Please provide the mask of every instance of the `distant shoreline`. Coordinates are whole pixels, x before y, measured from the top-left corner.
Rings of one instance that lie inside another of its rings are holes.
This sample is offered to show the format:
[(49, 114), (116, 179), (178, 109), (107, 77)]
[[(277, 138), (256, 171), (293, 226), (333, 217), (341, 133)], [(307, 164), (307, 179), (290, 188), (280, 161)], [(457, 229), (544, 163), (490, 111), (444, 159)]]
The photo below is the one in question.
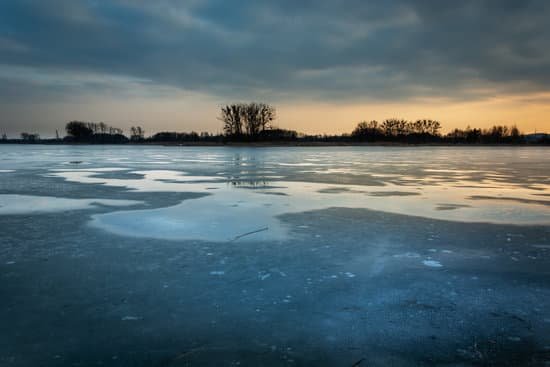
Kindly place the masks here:
[(416, 143), (392, 142), (321, 142), (309, 141), (299, 142), (295, 141), (281, 142), (139, 142), (117, 143), (99, 143), (43, 141), (37, 142), (26, 142), (16, 141), (0, 142), (0, 145), (43, 145), (52, 146), (56, 145), (63, 146), (162, 146), (175, 147), (179, 146), (186, 147), (347, 147), (367, 147), (371, 146), (378, 147), (459, 147), (532, 147), (550, 146), (548, 143), (525, 142), (519, 143), (460, 143), (438, 142)]
[(401, 119), (387, 119), (380, 123), (376, 120), (359, 122), (352, 132), (338, 135), (329, 135), (325, 134), (309, 135), (292, 130), (277, 128), (270, 125), (275, 118), (275, 107), (262, 103), (248, 103), (223, 107), (220, 119), (223, 123), (223, 133), (160, 131), (146, 137), (143, 127), (133, 125), (130, 129), (130, 135), (126, 136), (123, 129), (100, 122), (70, 121), (65, 126), (66, 136), (61, 137), (57, 129), (55, 138), (41, 139), (40, 134), (36, 133), (22, 132), (19, 138), (8, 139), (7, 134), (3, 133), (1, 143), (24, 144), (67, 144), (114, 145), (130, 144), (168, 146), (431, 146), (484, 145), (488, 146), (535, 145), (550, 145), (550, 134), (544, 133), (522, 134), (516, 126), (495, 125), (486, 129), (477, 128), (455, 129), (445, 134), (441, 133), (441, 123), (435, 120), (427, 119), (412, 121)]

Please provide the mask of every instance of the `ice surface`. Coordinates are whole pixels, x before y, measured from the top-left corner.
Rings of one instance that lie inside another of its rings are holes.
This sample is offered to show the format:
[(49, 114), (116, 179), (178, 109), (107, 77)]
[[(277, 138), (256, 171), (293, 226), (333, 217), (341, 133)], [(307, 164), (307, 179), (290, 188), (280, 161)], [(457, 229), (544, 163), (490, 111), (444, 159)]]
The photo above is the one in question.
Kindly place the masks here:
[(14, 171), (0, 174), (0, 324), (0, 365), (31, 366), (88, 365), (119, 366), (245, 365), (264, 366), (295, 365), (336, 366), (397, 366), (544, 365), (550, 340), (550, 289), (549, 150), (545, 148), (426, 147), (406, 148), (383, 147), (259, 148), (120, 146), (0, 146), (0, 169)]
[[(208, 192), (209, 196), (187, 201), (172, 207), (159, 209), (109, 213), (95, 216), (91, 224), (121, 235), (138, 236), (168, 239), (194, 239), (218, 241), (228, 241), (242, 234), (266, 227), (267, 231), (250, 236), (241, 240), (254, 240), (258, 237), (265, 240), (281, 240), (286, 238), (287, 231), (277, 218), (281, 214), (317, 210), (332, 207), (363, 208), (394, 213), (457, 221), (520, 224), (550, 224), (550, 211), (542, 205), (534, 205), (528, 201), (538, 190), (491, 184), (490, 191), (494, 196), (489, 200), (472, 200), (487, 190), (483, 187), (463, 187), (462, 183), (457, 187), (442, 184), (430, 186), (410, 186), (402, 187), (391, 183), (372, 191), (365, 186), (355, 185), (329, 185), (321, 183), (293, 181), (272, 181), (271, 187), (264, 182), (255, 189), (248, 186), (234, 186), (216, 176), (188, 176), (185, 172), (169, 171), (134, 171), (143, 175), (143, 179), (109, 179), (97, 178), (93, 172), (81, 172), (76, 175), (74, 171), (56, 172), (57, 176), (76, 182), (87, 183), (96, 183), (142, 191), (177, 191)], [(513, 194), (517, 202), (512, 204), (506, 197)], [(448, 201), (443, 207), (440, 201)]]
[(443, 266), (439, 261), (431, 260), (424, 260), (422, 263), (427, 266), (430, 267), (432, 267), (439, 268)]
[[(346, 190), (338, 191), (342, 186), (305, 182), (277, 181), (275, 188), (265, 187), (261, 191), (238, 187), (223, 183), (187, 184), (159, 181), (159, 176), (147, 176), (141, 180), (103, 180), (106, 185), (123, 186), (137, 190), (151, 190), (155, 191), (170, 190), (207, 192), (206, 187), (217, 189), (207, 191), (210, 195), (197, 199), (187, 200), (176, 206), (151, 210), (137, 210), (126, 212), (114, 212), (95, 216), (92, 225), (123, 235), (150, 237), (168, 239), (196, 239), (218, 241), (228, 241), (241, 234), (268, 226), (269, 230), (241, 240), (284, 240), (287, 236), (287, 230), (277, 218), (281, 214), (325, 209), (331, 207), (364, 208), (394, 213), (458, 221), (521, 224), (550, 224), (550, 211), (542, 205), (496, 203), (492, 201), (484, 201), (465, 207), (458, 202), (464, 202), (471, 193), (482, 191), (478, 189), (454, 188), (453, 197), (446, 186), (425, 187), (420, 194), (413, 188), (408, 187), (396, 194), (398, 187), (388, 183), (382, 190), (377, 187), (375, 196), (362, 192), (366, 187), (349, 185), (343, 186)], [(490, 192), (507, 193), (511, 191), (518, 198), (529, 196), (529, 190), (501, 188)], [(441, 211), (439, 201), (456, 199), (455, 210)], [(167, 177), (182, 177), (176, 172), (165, 172)], [(181, 182), (193, 182), (192, 178), (177, 180)], [(265, 195), (276, 192), (279, 195)], [(199, 177), (200, 181), (209, 177)]]
[(0, 195), (0, 215), (14, 215), (40, 213), (57, 212), (71, 210), (82, 210), (97, 207), (97, 205), (103, 205), (115, 207), (131, 206), (142, 203), (140, 201), (126, 200), (100, 199), (72, 199), (53, 197), (38, 196), (18, 195)]
[[(432, 156), (421, 168), (415, 160), (388, 160), (377, 162), (367, 155), (353, 150), (343, 158), (344, 167), (333, 167), (341, 164), (324, 154), (311, 155), (300, 162), (262, 161), (253, 156), (235, 157), (199, 152), (197, 159), (173, 157), (172, 161), (182, 165), (179, 170), (138, 169), (132, 159), (128, 159), (122, 167), (51, 168), (44, 174), (48, 177), (58, 177), (74, 183), (103, 185), (141, 192), (186, 192), (209, 193), (206, 197), (185, 201), (175, 206), (157, 209), (107, 213), (95, 216), (90, 224), (120, 235), (177, 240), (194, 239), (212, 241), (229, 241), (243, 234), (267, 227), (267, 230), (239, 238), (239, 241), (262, 240), (283, 240), (288, 238), (288, 230), (277, 218), (282, 214), (325, 209), (331, 207), (362, 208), (394, 213), (455, 221), (518, 224), (550, 224), (550, 211), (544, 206), (545, 201), (540, 199), (540, 193), (548, 191), (548, 184), (543, 180), (532, 182), (521, 182), (526, 178), (511, 174), (507, 167), (495, 171), (496, 165), (482, 169), (465, 168), (449, 169), (439, 167), (449, 165), (439, 156), (435, 163)], [(151, 164), (171, 157), (166, 154), (148, 154)], [(337, 175), (342, 182), (325, 183), (327, 176)], [(299, 171), (301, 166), (319, 167), (319, 170)], [(304, 174), (314, 174), (304, 182)], [(389, 152), (389, 159), (400, 150)], [(222, 174), (217, 170), (221, 167), (225, 168)], [(112, 165), (114, 161), (110, 158), (107, 164)], [(113, 177), (118, 172), (120, 177)]]

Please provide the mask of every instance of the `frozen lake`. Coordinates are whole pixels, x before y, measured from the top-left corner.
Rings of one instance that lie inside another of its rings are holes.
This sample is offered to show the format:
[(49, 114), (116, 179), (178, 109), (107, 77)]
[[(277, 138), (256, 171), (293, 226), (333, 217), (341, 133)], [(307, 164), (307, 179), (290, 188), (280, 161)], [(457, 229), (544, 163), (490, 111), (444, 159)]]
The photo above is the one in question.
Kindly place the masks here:
[(550, 149), (542, 147), (275, 147), (271, 148), (209, 147), (0, 145), (0, 346), (0, 366), (239, 366), (478, 366), (545, 366), (550, 360)]

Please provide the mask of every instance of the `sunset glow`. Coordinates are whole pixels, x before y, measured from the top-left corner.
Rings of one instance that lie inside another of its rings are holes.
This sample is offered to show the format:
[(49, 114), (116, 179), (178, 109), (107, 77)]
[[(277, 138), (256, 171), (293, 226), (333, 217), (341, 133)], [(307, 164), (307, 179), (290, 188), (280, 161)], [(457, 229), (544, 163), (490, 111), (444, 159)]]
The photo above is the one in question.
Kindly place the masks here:
[(279, 126), (313, 134), (349, 133), (359, 121), (394, 117), (410, 119), (431, 118), (442, 122), (443, 132), (468, 126), (485, 127), (495, 124), (517, 125), (522, 132), (550, 131), (550, 31), (548, 25), (550, 5), (543, 1), (511, 2), (457, 2), (452, 4), (428, 1), (352, 2), (342, 7), (338, 1), (292, 2), (243, 1), (237, 5), (215, 0), (182, 2), (166, 0), (152, 2), (115, 0), (110, 2), (57, 0), (52, 2), (4, 1), (0, 6), (0, 132), (13, 136), (26, 129), (51, 137), (70, 120), (104, 121), (127, 129), (138, 122), (149, 133), (164, 130), (218, 132), (222, 127), (217, 119), (220, 104), (260, 99), (277, 107)]

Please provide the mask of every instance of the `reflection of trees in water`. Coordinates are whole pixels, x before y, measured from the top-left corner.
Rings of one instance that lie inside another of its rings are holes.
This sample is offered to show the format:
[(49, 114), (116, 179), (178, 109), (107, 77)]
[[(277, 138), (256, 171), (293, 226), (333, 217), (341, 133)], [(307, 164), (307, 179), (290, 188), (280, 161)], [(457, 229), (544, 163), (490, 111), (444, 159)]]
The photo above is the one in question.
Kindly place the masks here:
[(228, 185), (231, 185), (232, 187), (245, 188), (250, 188), (257, 189), (266, 188), (270, 187), (269, 182), (265, 177), (253, 178), (240, 179), (239, 177), (229, 177)]
[(265, 170), (265, 164), (264, 160), (257, 156), (255, 151), (255, 155), (244, 154), (240, 152), (234, 154), (230, 162), (231, 167), (236, 173), (227, 175), (228, 185), (241, 188), (252, 188), (256, 189), (261, 188), (265, 188), (269, 186), (271, 179), (263, 175), (258, 175), (254, 172), (261, 172)]

